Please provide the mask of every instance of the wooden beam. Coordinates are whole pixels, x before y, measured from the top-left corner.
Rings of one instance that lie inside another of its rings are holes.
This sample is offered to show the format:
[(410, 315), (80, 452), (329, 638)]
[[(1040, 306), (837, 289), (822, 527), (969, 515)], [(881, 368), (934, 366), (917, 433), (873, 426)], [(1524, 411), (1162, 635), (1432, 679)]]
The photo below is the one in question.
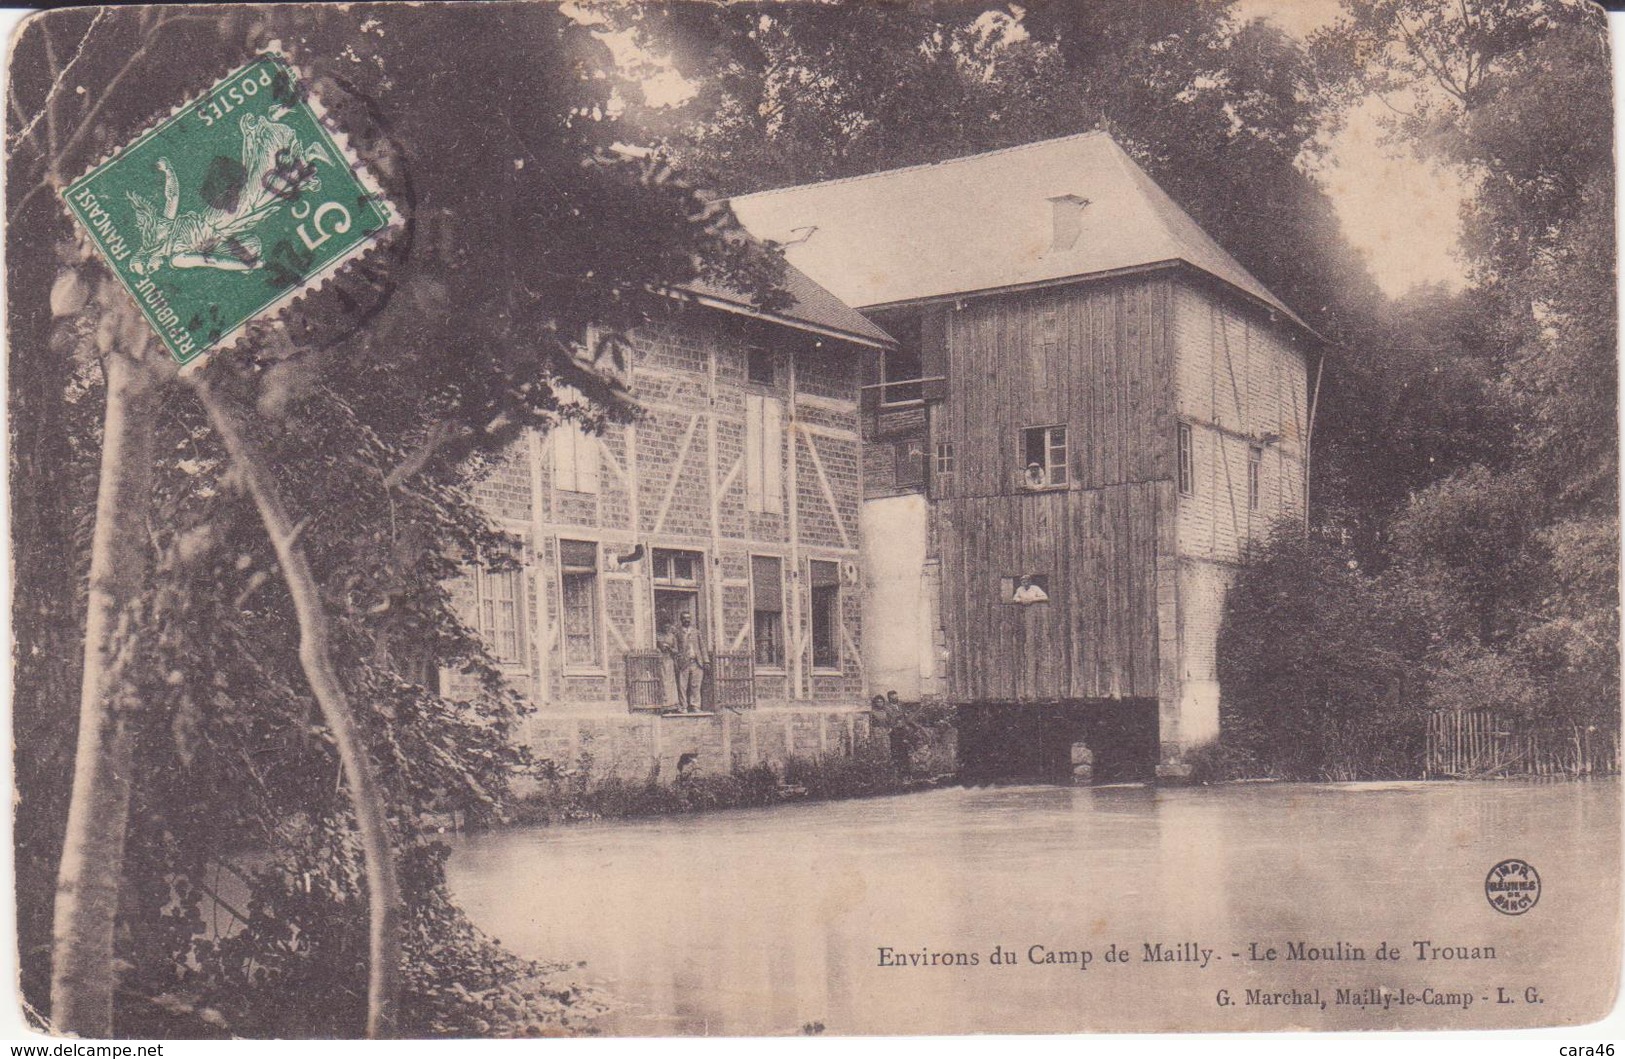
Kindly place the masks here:
[(550, 671), (553, 626), (547, 599), (546, 564), (542, 563), (543, 540), (549, 526), (543, 512), (544, 483), (542, 467), (548, 451), (548, 440), (536, 429), (527, 432), (531, 490), (530, 551), (533, 561), (530, 565), (534, 584), (533, 596), (536, 615), (533, 678), (533, 699), (539, 704), (551, 701)]
[(812, 437), (807, 437), (807, 448), (815, 470), (822, 493), (829, 507), (844, 547), (849, 551), (853, 548), (837, 503), (834, 497), (832, 488), (818, 452), (817, 446)]
[[(626, 447), (628, 470), (627, 488), (628, 494), (628, 515), (634, 546), (641, 532), (640, 485), (638, 478), (637, 435), (636, 423), (626, 426)], [(650, 621), (648, 611), (651, 601), (645, 598), (641, 578), (635, 578), (633, 586), (633, 638), (639, 644), (653, 644), (654, 639), (649, 630)], [(652, 569), (652, 564), (643, 569)]]
[(602, 438), (595, 435), (587, 435), (591, 442), (598, 450), (601, 461), (611, 467), (615, 475), (624, 485), (629, 483), (627, 471), (623, 469), (613, 453), (604, 442)]
[(788, 391), (787, 412), (790, 418), (790, 429), (786, 430), (788, 466), (787, 482), (788, 502), (788, 544), (790, 568), (786, 595), (786, 608), (791, 617), (791, 640), (795, 650), (789, 662), (791, 700), (802, 698), (805, 671), (803, 655), (804, 646), (802, 631), (802, 597), (803, 579), (801, 575), (799, 524), (799, 490), (796, 421), (796, 360), (791, 356), (788, 360)]
[[(623, 654), (628, 653), (631, 649), (626, 640), (622, 635), (616, 622), (610, 619), (607, 612), (604, 616), (603, 625), (617, 644)], [(607, 670), (607, 658), (606, 660), (606, 672)]]
[(838, 622), (842, 641), (849, 653), (843, 658), (842, 666), (843, 674), (845, 669), (845, 657), (850, 657), (858, 660), (860, 671), (862, 668), (860, 651), (852, 636), (843, 618)]
[(742, 454), (735, 462), (723, 479), (717, 491), (719, 501), (730, 490), (745, 466), (745, 458)]
[(723, 620), (722, 561), (720, 550), (720, 492), (717, 474), (717, 342), (713, 334), (706, 343), (708, 400), (705, 415), (707, 429), (706, 448), (706, 483), (709, 511), (709, 545), (708, 554), (710, 565), (705, 583), (710, 599), (707, 606), (710, 616), (710, 633), (708, 639), (713, 648), (722, 641), (724, 626)]

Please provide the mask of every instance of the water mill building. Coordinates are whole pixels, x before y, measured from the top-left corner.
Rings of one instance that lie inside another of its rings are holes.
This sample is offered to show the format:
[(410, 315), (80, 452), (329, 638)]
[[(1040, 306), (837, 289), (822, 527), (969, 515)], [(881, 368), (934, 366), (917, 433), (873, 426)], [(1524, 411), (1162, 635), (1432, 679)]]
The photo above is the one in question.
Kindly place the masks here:
[[(1090, 746), (1100, 780), (1181, 776), (1187, 751), (1217, 736), (1219, 693), (1213, 657), (1225, 593), (1245, 552), (1279, 520), (1305, 517), (1316, 336), (1297, 315), (1218, 245), (1105, 132), (1092, 132), (953, 160), (736, 197), (733, 209), (754, 236), (783, 244), (795, 273), (797, 306), (769, 319), (721, 291), (699, 292), (706, 312), (687, 311), (636, 339), (633, 396), (651, 406), (650, 424), (562, 442), (564, 451), (597, 453), (596, 473), (560, 468), (561, 439), (535, 439), (481, 489), (535, 545), (536, 565), (514, 589), (535, 611), (528, 679), (539, 698), (538, 752), (578, 745), (583, 724), (649, 732), (624, 743), (644, 770), (691, 742), (707, 767), (849, 748), (866, 733), (868, 695), (894, 689), (903, 700), (938, 697), (957, 707), (961, 771), (970, 776), (1068, 776), (1074, 744)], [(671, 607), (693, 605), (716, 652), (716, 702), (750, 688), (753, 706), (700, 721), (659, 719), (650, 650)], [(578, 600), (590, 566), (598, 599), (590, 631)]]

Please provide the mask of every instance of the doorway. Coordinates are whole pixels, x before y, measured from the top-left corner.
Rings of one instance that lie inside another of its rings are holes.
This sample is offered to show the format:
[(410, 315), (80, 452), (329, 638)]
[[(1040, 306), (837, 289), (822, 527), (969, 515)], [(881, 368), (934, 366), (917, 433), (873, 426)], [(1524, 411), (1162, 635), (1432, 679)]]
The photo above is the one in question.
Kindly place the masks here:
[(653, 554), (653, 583), (655, 631), (657, 638), (662, 639), (677, 625), (681, 615), (687, 613), (694, 627), (700, 630), (703, 641), (706, 627), (702, 620), (703, 556), (697, 552), (663, 549), (654, 549)]
[[(666, 549), (654, 549), (652, 555), (654, 633), (657, 645), (667, 642), (685, 614), (699, 634), (703, 654), (709, 655), (714, 648), (709, 642), (703, 607), (703, 556), (700, 552)], [(676, 703), (676, 675), (672, 661), (666, 659), (661, 666), (666, 703)]]

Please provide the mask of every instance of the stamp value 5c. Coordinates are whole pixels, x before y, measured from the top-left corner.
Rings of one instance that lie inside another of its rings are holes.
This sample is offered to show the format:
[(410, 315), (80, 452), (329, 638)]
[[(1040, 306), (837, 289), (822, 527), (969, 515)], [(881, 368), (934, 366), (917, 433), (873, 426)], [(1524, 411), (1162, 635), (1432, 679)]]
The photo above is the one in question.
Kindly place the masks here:
[(69, 207), (177, 361), (184, 365), (228, 343), (251, 321), (277, 312), (367, 250), (397, 218), (291, 67), (279, 54), (265, 54), (235, 72), (69, 185), (62, 193)]

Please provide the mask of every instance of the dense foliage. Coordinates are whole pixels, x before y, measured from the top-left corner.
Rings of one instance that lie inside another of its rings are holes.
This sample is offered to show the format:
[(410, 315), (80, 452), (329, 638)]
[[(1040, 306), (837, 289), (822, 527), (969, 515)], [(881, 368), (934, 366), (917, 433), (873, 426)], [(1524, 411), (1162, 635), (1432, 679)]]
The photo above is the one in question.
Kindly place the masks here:
[[(1384, 451), (1411, 444), (1428, 458), (1372, 467), (1373, 478), (1391, 468), (1397, 489), (1342, 487), (1346, 496), (1369, 498), (1363, 509), (1316, 512), (1338, 546), (1278, 539), (1242, 577), (1227, 614), (1221, 664), (1237, 691), (1228, 741), (1253, 753), (1264, 770), (1291, 776), (1392, 774), (1385, 743), (1373, 740), (1338, 763), (1346, 725), (1396, 723), (1413, 738), (1426, 711), (1487, 709), (1515, 724), (1616, 730), (1619, 723), (1617, 324), (1615, 304), (1613, 123), (1605, 26), (1596, 7), (1553, 0), (1499, 0), (1462, 5), (1419, 0), (1346, 0), (1347, 17), (1315, 40), (1321, 67), (1339, 105), (1380, 91), (1404, 102), (1389, 125), (1396, 143), (1455, 168), (1474, 189), (1463, 207), (1463, 252), (1470, 280), (1463, 292), (1423, 291), (1399, 302), (1393, 317), (1414, 336), (1416, 369), (1453, 378), (1445, 406), (1408, 400), (1414, 373), (1370, 375), (1366, 385), (1333, 400), (1371, 403), (1378, 413), (1367, 431), (1346, 432), (1335, 418), (1316, 439), (1328, 447), (1362, 444), (1376, 431), (1392, 432)], [(1328, 681), (1314, 722), (1279, 740), (1257, 726), (1274, 718), (1269, 678), (1295, 665)], [(1397, 715), (1369, 681), (1403, 677), (1407, 689)], [(1368, 666), (1343, 667), (1349, 649), (1361, 644), (1375, 652)], [(1295, 621), (1281, 622), (1282, 598), (1297, 599)], [(1274, 662), (1252, 645), (1266, 638), (1284, 661)], [(1360, 568), (1341, 572), (1333, 555)]]
[[(19, 914), (26, 998), (44, 1012), (53, 878), (66, 808), (86, 562), (95, 504), (104, 359), (126, 342), (108, 309), (124, 297), (82, 252), (52, 196), (59, 174), (76, 172), (272, 40), (281, 40), (408, 221), (395, 240), (209, 367), (221, 397), (243, 411), (294, 515), (331, 624), (334, 657), (385, 793), (406, 910), (401, 1033), (523, 1034), (577, 1029), (594, 1007), (478, 933), (449, 899), (427, 814), (474, 806), (499, 814), (510, 779), (530, 766), (510, 737), (523, 706), (452, 606), (446, 584), (476, 563), (499, 569), (518, 560), (518, 543), (492, 527), (468, 494), (489, 457), (527, 428), (631, 413), (615, 382), (620, 333), (655, 315), (677, 310), (661, 289), (704, 273), (773, 306), (783, 265), (666, 168), (625, 154), (610, 108), (609, 51), (594, 35), (551, 5), (495, 8), (126, 10), (56, 12), (28, 24), (15, 66), (10, 215), (33, 239), (11, 244), (13, 488), (17, 527)], [(240, 475), (189, 392), (170, 384), (153, 427), (160, 451), (150, 537), (154, 572), (129, 649), (136, 761), (116, 944), (122, 973), (113, 1029), (121, 1035), (357, 1036), (366, 1014), (367, 903), (344, 778), (298, 663), (299, 631), (279, 566)], [(78, 97), (52, 89), (61, 55), (76, 56), (75, 78), (105, 91)], [(465, 702), (440, 695), (441, 670), (472, 674), (479, 690)]]
[(1389, 595), (1388, 587), (1363, 572), (1349, 549), (1320, 536), (1306, 537), (1300, 525), (1282, 525), (1230, 593), (1218, 647), (1218, 676), (1224, 691), (1221, 707), (1222, 750), (1201, 761), (1216, 775), (1274, 775), (1305, 779), (1387, 778), (1414, 775), (1419, 761), (1423, 717), (1419, 663), (1428, 647), (1425, 621)]

